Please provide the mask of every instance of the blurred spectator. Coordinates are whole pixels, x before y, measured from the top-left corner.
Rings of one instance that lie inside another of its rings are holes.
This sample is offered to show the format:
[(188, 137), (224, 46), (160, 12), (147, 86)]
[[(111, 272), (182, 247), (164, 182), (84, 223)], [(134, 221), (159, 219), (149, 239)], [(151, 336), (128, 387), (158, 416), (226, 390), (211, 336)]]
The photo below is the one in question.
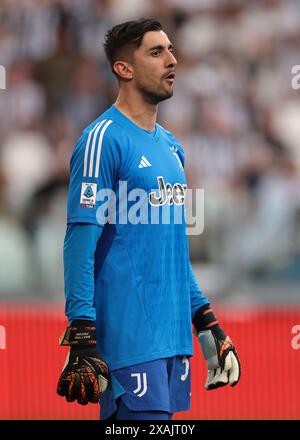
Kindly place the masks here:
[(6, 179), (0, 167), (0, 240), (1, 244), (0, 249), (0, 268), (1, 292), (9, 295), (15, 291), (20, 292), (22, 295), (33, 288), (33, 276), (34, 270), (32, 267), (32, 247), (24, 229), (22, 228), (18, 217), (10, 209), (7, 203), (6, 194)]
[(52, 171), (51, 167), (53, 158), (49, 144), (42, 132), (30, 130), (18, 130), (11, 133), (2, 144), (1, 155), (1, 162), (3, 171), (7, 184), (5, 195), (5, 202), (17, 215), (21, 215), (29, 199), (37, 186), (47, 179), (51, 175)]

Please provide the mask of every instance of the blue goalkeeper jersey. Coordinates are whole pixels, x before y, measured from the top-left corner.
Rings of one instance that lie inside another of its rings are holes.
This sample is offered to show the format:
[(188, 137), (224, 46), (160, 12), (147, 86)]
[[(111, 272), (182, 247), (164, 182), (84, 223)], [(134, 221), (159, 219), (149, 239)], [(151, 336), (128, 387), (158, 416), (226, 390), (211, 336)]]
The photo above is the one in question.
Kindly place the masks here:
[(140, 128), (113, 105), (84, 130), (76, 145), (71, 158), (67, 221), (68, 222), (64, 253), (65, 276), (66, 312), (70, 322), (74, 319), (96, 319), (97, 347), (100, 354), (112, 370), (166, 357), (193, 354), (192, 335), (192, 317), (196, 310), (208, 301), (197, 285), (189, 260), (189, 250), (184, 217), (184, 204), (186, 192), (186, 180), (184, 170), (184, 153), (177, 139), (168, 131), (157, 124), (152, 132)]

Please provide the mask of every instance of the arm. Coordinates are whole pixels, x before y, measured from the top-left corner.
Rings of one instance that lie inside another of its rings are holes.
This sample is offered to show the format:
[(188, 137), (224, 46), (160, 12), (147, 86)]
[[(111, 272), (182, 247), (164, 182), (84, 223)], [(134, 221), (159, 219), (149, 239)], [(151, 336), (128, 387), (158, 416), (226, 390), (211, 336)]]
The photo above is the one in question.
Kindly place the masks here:
[(60, 344), (70, 347), (67, 360), (58, 382), (57, 392), (69, 402), (76, 400), (81, 404), (85, 404), (89, 402), (98, 403), (101, 392), (106, 390), (108, 380), (108, 367), (98, 354), (96, 348), (96, 336), (94, 300), (94, 268), (95, 264), (94, 255), (97, 244), (106, 221), (97, 215), (98, 209), (103, 202), (96, 197), (100, 188), (113, 190), (118, 175), (122, 170), (122, 161), (120, 149), (116, 142), (119, 130), (115, 127), (115, 135), (111, 128), (115, 124), (110, 120), (104, 120), (96, 123), (85, 132), (78, 141), (72, 155), (70, 166), (70, 178), (68, 198), (68, 225), (64, 245), (64, 269), (66, 305), (65, 309), (69, 325), (60, 339)]
[(76, 318), (95, 322), (95, 310), (93, 305), (94, 297), (94, 255), (98, 241), (101, 235), (103, 227), (91, 224), (76, 223), (74, 224), (68, 224), (64, 244), (64, 269), (65, 291), (66, 304), (65, 311), (70, 324)]
[(76, 223), (67, 225), (64, 247), (65, 290), (66, 302), (66, 313), (68, 317), (70, 326), (65, 331), (60, 340), (60, 344), (70, 346), (67, 362), (59, 380), (57, 389), (58, 395), (65, 396), (68, 403), (77, 399), (78, 403), (85, 405), (89, 402), (95, 403), (99, 402), (100, 394), (106, 389), (108, 382), (108, 367), (98, 354), (96, 348), (95, 319), (95, 311), (93, 306), (94, 294), (94, 255), (97, 243), (103, 228), (93, 224), (86, 224)]
[(193, 319), (197, 310), (201, 307), (209, 302), (200, 289), (193, 271), (191, 263), (189, 263), (190, 273), (190, 287), (191, 307), (192, 319)]

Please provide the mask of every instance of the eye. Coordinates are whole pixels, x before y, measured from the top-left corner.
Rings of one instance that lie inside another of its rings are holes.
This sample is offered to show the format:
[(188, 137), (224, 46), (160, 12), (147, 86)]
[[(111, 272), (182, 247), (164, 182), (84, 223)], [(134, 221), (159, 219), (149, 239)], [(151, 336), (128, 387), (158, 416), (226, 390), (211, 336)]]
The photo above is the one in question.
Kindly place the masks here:
[(151, 51), (151, 55), (155, 57), (158, 56), (159, 56), (160, 52), (157, 50), (152, 52)]

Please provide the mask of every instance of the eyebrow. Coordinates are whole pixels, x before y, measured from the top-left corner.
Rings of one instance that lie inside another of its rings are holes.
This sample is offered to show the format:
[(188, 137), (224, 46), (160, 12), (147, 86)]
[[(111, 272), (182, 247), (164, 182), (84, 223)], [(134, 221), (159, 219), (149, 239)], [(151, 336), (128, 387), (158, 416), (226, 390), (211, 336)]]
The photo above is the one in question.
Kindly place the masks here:
[[(154, 46), (148, 49), (148, 52), (150, 52), (154, 50), (162, 50), (166, 47), (162, 45), (157, 45), (155, 46)], [(173, 49), (174, 47), (175, 46), (171, 43), (168, 45), (168, 49)]]

